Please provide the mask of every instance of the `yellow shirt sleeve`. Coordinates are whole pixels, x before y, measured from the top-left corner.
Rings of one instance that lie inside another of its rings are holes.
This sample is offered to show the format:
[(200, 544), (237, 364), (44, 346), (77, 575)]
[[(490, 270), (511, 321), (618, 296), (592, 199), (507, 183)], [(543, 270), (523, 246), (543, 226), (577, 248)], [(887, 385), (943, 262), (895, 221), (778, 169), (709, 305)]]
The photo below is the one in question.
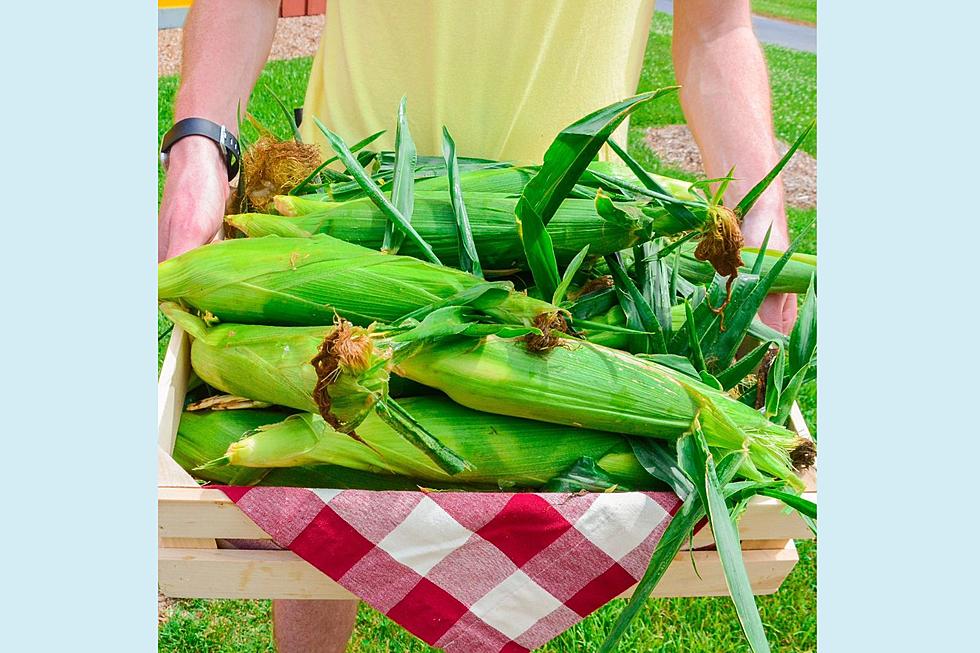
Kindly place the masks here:
[[(450, 129), (460, 155), (505, 160), (523, 164), (538, 163), (557, 132), (578, 118), (636, 92), (655, 0), (484, 0), (477, 2), (441, 0), (331, 0), (327, 5), (325, 28), (313, 64), (305, 102), (302, 135), (307, 142), (318, 142), (326, 154), (332, 151), (312, 121), (314, 115), (351, 144), (381, 129), (388, 130), (374, 147), (393, 150), (397, 107), (401, 97), (407, 94), (410, 129), (420, 155), (441, 155), (441, 127)], [(626, 124), (613, 137), (625, 144)]]

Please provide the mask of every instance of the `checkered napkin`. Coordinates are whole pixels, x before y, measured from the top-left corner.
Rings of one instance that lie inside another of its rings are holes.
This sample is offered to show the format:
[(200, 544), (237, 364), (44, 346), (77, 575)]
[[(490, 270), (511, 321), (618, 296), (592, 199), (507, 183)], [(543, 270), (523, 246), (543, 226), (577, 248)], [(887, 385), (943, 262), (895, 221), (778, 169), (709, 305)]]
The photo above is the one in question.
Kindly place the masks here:
[(263, 487), (224, 487), (220, 488), (281, 547), (288, 548), (427, 643), (451, 653), (506, 653), (528, 651), (544, 644), (636, 583), (642, 576), (659, 539), (681, 501), (672, 493), (612, 493), (606, 494), (418, 492), (339, 490)]

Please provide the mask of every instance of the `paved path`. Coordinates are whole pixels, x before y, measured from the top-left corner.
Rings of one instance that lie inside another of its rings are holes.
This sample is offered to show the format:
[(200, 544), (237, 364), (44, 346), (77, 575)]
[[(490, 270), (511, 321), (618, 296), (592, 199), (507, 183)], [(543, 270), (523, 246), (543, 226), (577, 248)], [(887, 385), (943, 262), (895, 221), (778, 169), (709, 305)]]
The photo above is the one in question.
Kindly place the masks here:
[[(816, 28), (812, 27), (753, 15), (752, 20), (754, 29), (757, 36), (761, 42), (808, 52), (816, 52)], [(669, 14), (673, 13), (673, 0), (656, 0), (656, 9)]]

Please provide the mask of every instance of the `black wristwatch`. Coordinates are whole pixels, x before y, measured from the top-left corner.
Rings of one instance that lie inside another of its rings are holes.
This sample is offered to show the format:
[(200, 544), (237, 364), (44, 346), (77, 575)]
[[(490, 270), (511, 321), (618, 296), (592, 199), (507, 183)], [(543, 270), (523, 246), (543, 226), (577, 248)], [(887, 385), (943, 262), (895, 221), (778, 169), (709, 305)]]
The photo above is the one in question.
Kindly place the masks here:
[(177, 141), (187, 136), (198, 135), (209, 138), (217, 144), (223, 156), (227, 169), (229, 182), (238, 174), (240, 162), (240, 146), (234, 135), (230, 132), (224, 126), (203, 118), (190, 117), (179, 121), (168, 131), (163, 140), (160, 153), (161, 161), (166, 170), (168, 163), (169, 151)]

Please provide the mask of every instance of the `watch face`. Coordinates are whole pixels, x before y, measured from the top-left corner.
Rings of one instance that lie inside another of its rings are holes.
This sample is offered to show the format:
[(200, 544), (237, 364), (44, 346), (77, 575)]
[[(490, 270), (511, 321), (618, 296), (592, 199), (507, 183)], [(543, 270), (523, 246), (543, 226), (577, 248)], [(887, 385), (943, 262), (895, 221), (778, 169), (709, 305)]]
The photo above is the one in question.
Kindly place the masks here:
[(168, 169), (169, 159), (169, 152), (160, 152), (160, 160), (161, 164), (165, 171)]

